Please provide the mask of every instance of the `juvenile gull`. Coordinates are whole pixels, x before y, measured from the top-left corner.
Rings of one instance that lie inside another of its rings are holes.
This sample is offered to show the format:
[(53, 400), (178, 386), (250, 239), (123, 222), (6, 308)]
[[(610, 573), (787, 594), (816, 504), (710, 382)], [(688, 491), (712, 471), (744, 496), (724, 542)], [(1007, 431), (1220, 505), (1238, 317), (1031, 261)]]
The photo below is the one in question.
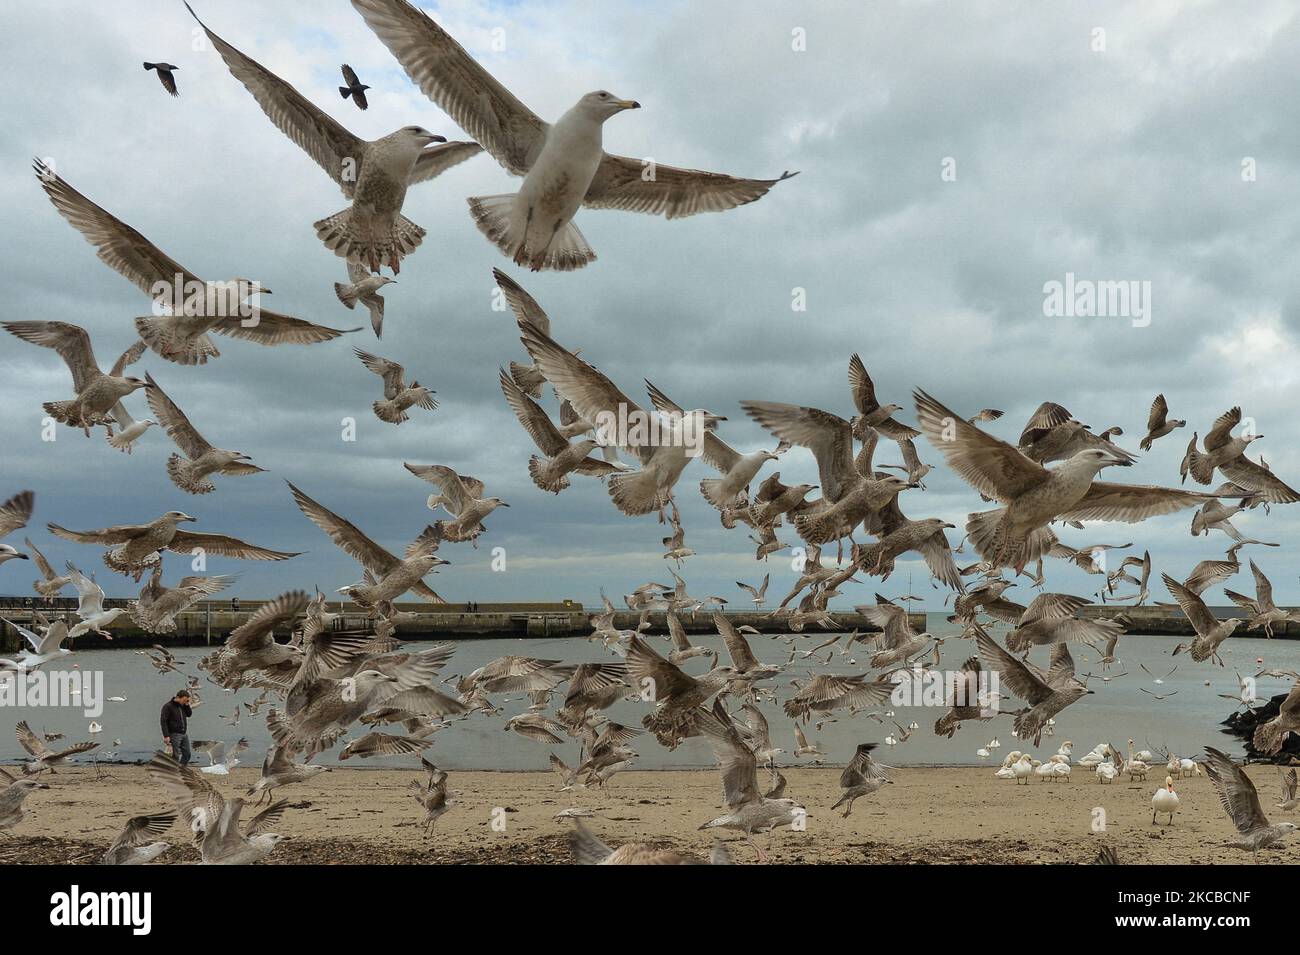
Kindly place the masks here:
[(966, 529), (976, 551), (994, 567), (1011, 566), (1018, 572), (1045, 553), (1056, 539), (1046, 525), (1051, 521), (1121, 520), (1132, 523), (1200, 504), (1214, 496), (1155, 486), (1125, 485), (1096, 481), (1097, 474), (1107, 466), (1131, 464), (1131, 458), (1100, 448), (1085, 448), (1050, 470), (1010, 445), (972, 425), (923, 391), (914, 392), (921, 428), (959, 476), (984, 495), (1006, 506), (970, 515)]
[[(30, 518), (34, 505), (34, 491), (24, 490), (0, 504), (0, 539), (25, 526)], [(0, 564), (13, 559), (28, 560), (30, 556), (16, 550), (11, 545), (0, 543)]]
[(702, 704), (724, 688), (738, 673), (729, 666), (716, 666), (701, 677), (692, 677), (655, 652), (638, 635), (632, 634), (627, 649), (627, 671), (634, 689), (641, 693), (649, 692), (649, 697), (656, 705), (655, 711), (643, 717), (642, 724), (653, 733), (661, 744), (674, 750), (681, 739), (695, 734), (695, 721)]
[(165, 841), (151, 841), (151, 837), (163, 835), (175, 822), (178, 815), (174, 812), (165, 812), (131, 817), (109, 848), (99, 860), (100, 865), (140, 865), (147, 864), (162, 855), (171, 845)]
[(496, 497), (483, 497), (484, 485), (476, 479), (460, 475), (448, 467), (440, 465), (414, 465), (404, 462), (404, 467), (414, 475), (434, 485), (442, 493), (428, 497), (427, 505), (431, 510), (440, 506), (454, 517), (453, 521), (440, 520), (431, 525), (438, 539), (454, 542), (474, 541), (486, 530), (481, 521), (499, 507), (510, 507), (508, 503)]
[(871, 657), (869, 664), (872, 669), (888, 669), (904, 663), (929, 645), (932, 639), (929, 633), (917, 633), (911, 626), (908, 611), (877, 593), (876, 604), (858, 606), (854, 608), (882, 631), (877, 639), (881, 649)]
[(569, 845), (577, 863), (583, 865), (722, 865), (731, 864), (725, 845), (716, 845), (707, 863), (695, 856), (670, 849), (657, 848), (643, 843), (627, 843), (615, 849), (601, 842), (579, 819), (574, 818), (575, 829), (569, 836)]
[(855, 353), (850, 358), (848, 369), (848, 379), (854, 402), (858, 412), (852, 423), (855, 436), (861, 438), (867, 428), (873, 429), (886, 437), (897, 441), (908, 440), (920, 436), (920, 432), (893, 420), (892, 413), (903, 410), (903, 406), (894, 404), (881, 405), (876, 396), (875, 387), (859, 355)]
[(1227, 550), (1227, 560), (1205, 560), (1198, 562), (1183, 582), (1184, 587), (1193, 593), (1198, 595), (1210, 588), (1236, 575), (1240, 569), (1240, 562), (1237, 554), (1243, 543), (1237, 543)]
[(1227, 845), (1256, 853), (1261, 849), (1281, 841), (1298, 828), (1294, 823), (1270, 824), (1262, 809), (1256, 789), (1244, 772), (1230, 757), (1215, 748), (1207, 747), (1206, 772), (1214, 786), (1223, 808), (1240, 835)]
[(1239, 490), (1243, 497), (1240, 503), (1227, 505), (1217, 500), (1207, 501), (1193, 517), (1190, 533), (1194, 536), (1209, 535), (1210, 530), (1217, 529), (1221, 530), (1236, 542), (1247, 543), (1266, 543), (1245, 538), (1231, 522), (1231, 518), (1244, 511), (1257, 506), (1259, 502), (1242, 489), (1231, 486), (1223, 489), (1233, 494)]
[(112, 639), (104, 628), (122, 614), (127, 612), (125, 608), (104, 609), (105, 592), (102, 588), (79, 571), (69, 560), (65, 566), (78, 593), (78, 606), (76, 612), (81, 621), (69, 631), (68, 638), (73, 639), (87, 632), (93, 632)]
[[(660, 514), (684, 468), (699, 451), (705, 435), (725, 418), (701, 408), (660, 418), (642, 409), (596, 368), (565, 349), (534, 324), (521, 325), (522, 342), (559, 395), (569, 401), (579, 416), (587, 421), (601, 423), (604, 443), (615, 443), (637, 457), (641, 470), (609, 476), (609, 495), (622, 513), (635, 516), (659, 509)], [(646, 433), (658, 428), (658, 436)]]
[[(791, 444), (781, 440), (772, 452), (762, 449), (742, 454), (723, 441), (713, 431), (706, 431), (703, 436), (701, 456), (705, 462), (720, 472), (722, 477), (702, 480), (700, 484), (701, 493), (714, 507), (723, 510), (734, 505), (739, 495), (746, 492), (764, 464), (778, 459)], [(652, 383), (646, 380), (647, 390), (656, 409), (662, 414), (680, 418), (687, 414), (686, 410), (674, 402)]]
[(217, 448), (210, 444), (196, 429), (185, 414), (154, 380), (150, 374), (146, 373), (146, 399), (161, 425), (184, 455), (172, 453), (166, 464), (168, 476), (177, 487), (192, 494), (207, 494), (216, 488), (207, 478), (213, 475), (241, 476), (262, 473), (265, 469), (252, 464), (250, 456), (242, 452)]
[(1153, 401), (1149, 413), (1147, 425), (1147, 435), (1140, 441), (1139, 448), (1144, 451), (1150, 450), (1154, 441), (1185, 425), (1186, 421), (1182, 419), (1169, 419), (1168, 414), (1168, 407), (1164, 394), (1158, 394)]
[(272, 745), (268, 750), (262, 768), (260, 778), (247, 790), (247, 796), (258, 795), (260, 803), (263, 794), (269, 802), (274, 790), (280, 787), (303, 782), (321, 773), (329, 771), (329, 767), (294, 762), (295, 751), (282, 746)]
[(1256, 728), (1252, 740), (1255, 749), (1265, 756), (1271, 756), (1278, 753), (1289, 735), (1300, 734), (1300, 683), (1296, 683), (1292, 688), (1280, 706), (1276, 716)]
[(1224, 665), (1218, 654), (1218, 647), (1244, 622), (1236, 617), (1221, 621), (1211, 613), (1199, 595), (1176, 581), (1166, 573), (1161, 575), (1165, 585), (1194, 629), (1196, 636), (1189, 646), (1181, 643), (1172, 650), (1175, 656), (1187, 648), (1193, 661), (1200, 662), (1210, 659)]
[(839, 800), (831, 806), (832, 811), (844, 805), (842, 816), (846, 818), (850, 815), (853, 803), (857, 798), (873, 794), (891, 782), (885, 771), (888, 768), (876, 762), (870, 755), (877, 745), (873, 743), (858, 744), (854, 755), (841, 774), (839, 782), (841, 793)]
[(599, 443), (593, 439), (585, 439), (571, 443), (561, 434), (548, 415), (534, 399), (528, 395), (504, 369), (499, 369), (499, 381), (502, 392), (514, 415), (544, 456), (531, 455), (529, 459), (528, 472), (534, 483), (539, 489), (557, 494), (569, 486), (568, 473), (602, 476), (624, 469), (620, 466), (589, 456)]
[(283, 800), (274, 803), (241, 827), (240, 817), (245, 801), (240, 798), (226, 799), (194, 768), (181, 765), (169, 755), (159, 752), (149, 762), (149, 776), (164, 790), (177, 806), (178, 814), (198, 837), (201, 861), (206, 865), (241, 865), (257, 863), (269, 855), (284, 837), (267, 831), (279, 822), (289, 805)]
[(1197, 451), (1195, 434), (1186, 454), (1181, 468), (1184, 478), (1189, 474), (1200, 484), (1210, 484), (1216, 467), (1228, 481), (1254, 494), (1258, 499), (1272, 503), (1289, 503), (1300, 501), (1300, 494), (1278, 478), (1266, 467), (1247, 458), (1245, 453), (1250, 443), (1264, 436), (1250, 431), (1233, 438), (1231, 431), (1241, 423), (1242, 417), (1241, 407), (1234, 407), (1219, 417), (1204, 438), (1204, 452)]
[(179, 530), (178, 525), (183, 522), (197, 522), (196, 518), (179, 511), (170, 511), (150, 523), (141, 525), (118, 525), (90, 531), (73, 531), (54, 524), (47, 525), (50, 532), (58, 537), (78, 543), (109, 545), (103, 559), (107, 566), (116, 571), (140, 580), (144, 572), (160, 560), (162, 551), (167, 550), (189, 556), (197, 552), (250, 560), (286, 560), (299, 554), (288, 552), (280, 552), (256, 546), (226, 535)]
[(1116, 446), (1109, 439), (1110, 433), (1118, 433), (1119, 429), (1109, 429), (1102, 435), (1093, 435), (1086, 425), (1073, 418), (1067, 409), (1053, 402), (1044, 402), (1035, 412), (1020, 436), (1018, 448), (1026, 457), (1041, 464), (1067, 460), (1082, 450), (1095, 449), (1108, 451), (1130, 465), (1136, 460), (1132, 455)]
[(709, 742), (721, 766), (726, 813), (701, 825), (701, 829), (726, 828), (740, 831), (755, 849), (760, 861), (767, 861), (767, 855), (753, 839), (754, 832), (769, 831), (778, 826), (790, 824), (804, 814), (803, 807), (792, 798), (769, 798), (761, 794), (757, 782), (757, 762), (754, 752), (741, 738), (734, 723), (719, 702), (715, 700), (713, 710), (697, 707), (694, 723)]
[(75, 398), (71, 400), (46, 402), (42, 405), (46, 413), (61, 423), (82, 429), (88, 437), (91, 426), (104, 425), (111, 437), (113, 432), (112, 425), (118, 423), (114, 413), (123, 398), (146, 385), (143, 379), (124, 375), (125, 369), (139, 359), (144, 350), (144, 342), (138, 341), (120, 355), (108, 373), (102, 372), (96, 359), (88, 333), (79, 326), (62, 322), (40, 321), (3, 322), (2, 328), (23, 341), (55, 350), (67, 365), (72, 375)]
[(237, 689), (248, 682), (247, 672), (257, 670), (264, 671), (268, 676), (279, 672), (292, 675), (302, 661), (302, 651), (292, 645), (275, 642), (274, 631), (278, 628), (289, 630), (293, 622), (306, 608), (309, 599), (305, 591), (286, 592), (260, 606), (245, 622), (231, 632), (224, 645), (198, 662), (199, 668), (208, 671), (212, 680), (226, 689)]
[[(407, 126), (377, 140), (366, 142), (344, 128), (282, 79), (223, 40), (204, 25), (186, 4), (218, 51), (234, 77), (242, 83), (274, 125), (324, 169), (352, 203), (347, 209), (315, 222), (314, 229), (326, 247), (349, 261), (365, 264), (375, 273), (386, 262), (396, 274), (400, 269), (400, 260), (420, 245), (426, 230), (400, 214), (409, 185), (431, 179), (480, 151), (480, 145), (470, 142), (451, 142), (418, 126)], [(444, 144), (430, 149), (432, 143)]]
[(397, 281), (389, 277), (371, 274), (363, 265), (348, 261), (347, 268), (349, 280), (348, 284), (334, 283), (334, 290), (340, 302), (349, 309), (354, 309), (358, 302), (365, 306), (369, 313), (373, 330), (377, 339), (381, 338), (384, 318), (385, 302), (378, 290)]
[(69, 575), (57, 575), (43, 554), (28, 538), (24, 538), (24, 542), (31, 552), (31, 557), (42, 577), (33, 582), (33, 588), (41, 595), (47, 597), (57, 596), (62, 589), (73, 581)]
[(422, 822), (427, 834), (431, 832), (438, 818), (448, 811), (448, 774), (422, 757), (421, 764), (426, 773), (426, 779), (423, 784), (414, 780), (407, 786), (424, 810), (424, 816)]
[(17, 779), (5, 770), (0, 769), (0, 796), (0, 832), (6, 832), (21, 822), (25, 815), (22, 804), (32, 792), (39, 789), (50, 789), (48, 785), (32, 779), (23, 778)]
[(972, 656), (964, 662), (958, 674), (954, 674), (948, 683), (945, 695), (945, 702), (950, 709), (937, 720), (934, 726), (935, 735), (952, 738), (962, 722), (972, 720), (988, 721), (993, 715), (992, 709), (981, 704), (979, 698), (981, 665), (978, 656)]
[(570, 270), (584, 266), (597, 257), (572, 220), (579, 207), (620, 209), (678, 218), (702, 212), (727, 210), (762, 197), (776, 183), (794, 174), (788, 172), (773, 180), (740, 179), (728, 175), (672, 167), (655, 162), (607, 154), (602, 147), (602, 126), (611, 117), (640, 104), (617, 98), (604, 90), (588, 93), (553, 125), (545, 123), (493, 77), (432, 19), (405, 0), (353, 0), (353, 5), (422, 91), (483, 146), (510, 174), (525, 177), (519, 193), (470, 198), (471, 212), (482, 233), (517, 264), (532, 268)]
[(1126, 625), (1120, 618), (1107, 620), (1079, 616), (1080, 611), (1090, 603), (1087, 598), (1058, 593), (1044, 593), (1038, 595), (1025, 609), (1006, 639), (1007, 649), (1014, 653), (1028, 652), (1032, 647), (1073, 642), (1095, 643), (1099, 641), (1106, 641), (1123, 633)]
[(770, 580), (770, 573), (765, 575), (760, 586), (756, 587), (737, 580), (736, 585), (750, 594), (755, 607), (761, 607), (766, 601), (766, 593)]
[(68, 758), (97, 748), (100, 743), (85, 741), (71, 746), (59, 751), (51, 751), (40, 738), (31, 729), (25, 720), (16, 725), (15, 734), (18, 744), (32, 757), (22, 766), (24, 775), (35, 775), (47, 771), (55, 775), (54, 767), (62, 765)]
[(372, 731), (348, 743), (338, 754), (339, 761), (354, 757), (363, 758), (418, 755), (434, 742), (429, 739), (423, 739), (411, 736), (401, 736)]
[[(381, 547), (350, 522), (319, 504), (289, 482), (295, 502), (305, 515), (324, 532), (340, 548), (378, 578), (383, 578), (403, 565), (404, 561)], [(420, 579), (411, 583), (409, 589), (425, 600), (434, 603), (445, 603), (443, 599)], [(421, 561), (425, 554), (417, 554), (416, 559)]]
[(1272, 597), (1272, 584), (1252, 559), (1250, 565), (1256, 588), (1256, 597), (1250, 598), (1226, 588), (1224, 592), (1236, 605), (1250, 612), (1252, 616), (1246, 624), (1248, 629), (1263, 628), (1267, 637), (1273, 638), (1273, 624), (1293, 622), (1300, 622), (1300, 611), (1284, 611), (1277, 607)]
[(406, 410), (413, 406), (432, 411), (438, 407), (438, 401), (433, 397), (434, 391), (413, 380), (409, 386), (404, 382), (404, 369), (401, 364), (355, 348), (354, 352), (365, 367), (383, 380), (385, 399), (374, 402), (373, 411), (380, 420), (399, 425), (409, 419)]
[(229, 575), (183, 577), (173, 588), (162, 585), (163, 566), (161, 561), (156, 564), (149, 580), (144, 586), (129, 612), (133, 620), (144, 630), (151, 633), (173, 633), (176, 629), (176, 616), (204, 598), (216, 594), (230, 586), (237, 578)]
[(1013, 694), (1026, 702), (1029, 706), (1016, 712), (1014, 731), (1018, 739), (1033, 739), (1034, 746), (1039, 746), (1048, 721), (1072, 703), (1094, 692), (1074, 677), (1074, 664), (1065, 643), (1053, 645), (1051, 666), (1046, 675), (1027, 662), (1020, 661), (995, 643), (986, 631), (977, 627), (976, 638), (979, 654), (985, 667), (994, 672)]
[[(200, 365), (221, 354), (207, 333), (212, 332), (268, 346), (283, 344), (311, 344), (335, 339), (346, 332), (260, 308), (260, 295), (270, 291), (243, 278), (219, 282), (206, 282), (165, 254), (142, 234), (77, 192), (39, 160), (35, 168), (42, 186), (60, 214), (96, 248), (99, 259), (150, 296), (160, 314), (135, 319), (136, 330), (149, 348), (170, 362)], [(243, 309), (230, 307), (232, 295), (249, 301)]]
[(145, 71), (155, 70), (162, 87), (173, 97), (179, 96), (174, 73), (180, 67), (166, 62), (146, 62), (142, 63)]

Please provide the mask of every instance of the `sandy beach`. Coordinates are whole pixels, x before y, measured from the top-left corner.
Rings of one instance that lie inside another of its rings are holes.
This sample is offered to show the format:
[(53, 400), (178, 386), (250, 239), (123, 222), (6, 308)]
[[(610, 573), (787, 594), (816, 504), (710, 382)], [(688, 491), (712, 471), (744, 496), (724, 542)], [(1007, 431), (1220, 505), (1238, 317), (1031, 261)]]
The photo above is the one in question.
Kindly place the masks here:
[[(839, 768), (785, 768), (789, 794), (802, 800), (809, 810), (806, 832), (784, 830), (758, 838), (775, 863), (1070, 864), (1090, 862), (1102, 844), (1114, 845), (1123, 864), (1250, 863), (1251, 855), (1223, 845), (1233, 833), (1206, 776), (1175, 781), (1182, 805), (1173, 826), (1151, 825), (1150, 797), (1161, 780), (1103, 785), (1081, 768), (1072, 783), (1031, 782), (1028, 786), (993, 778), (994, 767), (902, 769), (880, 794), (859, 800), (848, 820), (828, 808), (838, 797)], [(697, 830), (722, 802), (718, 773), (709, 771), (626, 772), (615, 776), (604, 790), (560, 792), (554, 773), (452, 772), (449, 785), (458, 795), (429, 838), (418, 823), (421, 811), (405, 788), (419, 773), (411, 769), (339, 769), (279, 793), (293, 804), (276, 830), (288, 836), (265, 864), (445, 863), (571, 863), (565, 836), (573, 824), (554, 815), (567, 808), (591, 809), (590, 827), (611, 846), (638, 841), (708, 853), (713, 834)], [(52, 789), (37, 792), (27, 801), (28, 817), (0, 845), (0, 863), (92, 863), (132, 814), (165, 810), (169, 803), (140, 766), (110, 766), (104, 779), (83, 766), (45, 778)], [(1269, 765), (1249, 768), (1267, 812), (1278, 821), (1293, 815), (1272, 808), (1277, 799), (1277, 771)], [(178, 864), (198, 859), (179, 824), (165, 837), (177, 844), (161, 860)], [(214, 780), (224, 794), (233, 795), (257, 778), (257, 768), (237, 767), (231, 776)], [(1300, 863), (1300, 841), (1260, 853), (1261, 863)], [(734, 862), (754, 863), (756, 853), (742, 842), (732, 846)], [(1105, 811), (1105, 832), (1092, 831), (1097, 807)], [(493, 814), (504, 808), (505, 831), (493, 829)]]

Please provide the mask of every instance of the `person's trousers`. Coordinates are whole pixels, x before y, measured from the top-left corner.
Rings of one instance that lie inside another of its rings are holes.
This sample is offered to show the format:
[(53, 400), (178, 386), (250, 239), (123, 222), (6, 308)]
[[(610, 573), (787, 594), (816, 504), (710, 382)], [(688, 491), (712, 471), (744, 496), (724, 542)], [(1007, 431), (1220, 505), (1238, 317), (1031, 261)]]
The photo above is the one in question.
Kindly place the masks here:
[(190, 762), (192, 755), (190, 741), (187, 734), (174, 734), (170, 735), (172, 756), (182, 765), (186, 765)]

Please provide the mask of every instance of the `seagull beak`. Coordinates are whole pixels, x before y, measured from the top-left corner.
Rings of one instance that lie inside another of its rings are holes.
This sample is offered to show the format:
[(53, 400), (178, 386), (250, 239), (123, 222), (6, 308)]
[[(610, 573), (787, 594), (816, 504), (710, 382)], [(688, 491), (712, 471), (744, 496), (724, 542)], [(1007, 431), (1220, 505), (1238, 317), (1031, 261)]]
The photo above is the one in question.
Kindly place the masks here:
[(14, 555), (19, 559), (28, 560), (30, 559), (29, 555), (22, 553)]
[(634, 100), (622, 100), (617, 102), (617, 104), (620, 108), (625, 110), (641, 108), (641, 104)]
[(429, 144), (436, 143), (443, 143), (447, 142), (446, 137), (435, 134), (430, 134), (426, 137)]

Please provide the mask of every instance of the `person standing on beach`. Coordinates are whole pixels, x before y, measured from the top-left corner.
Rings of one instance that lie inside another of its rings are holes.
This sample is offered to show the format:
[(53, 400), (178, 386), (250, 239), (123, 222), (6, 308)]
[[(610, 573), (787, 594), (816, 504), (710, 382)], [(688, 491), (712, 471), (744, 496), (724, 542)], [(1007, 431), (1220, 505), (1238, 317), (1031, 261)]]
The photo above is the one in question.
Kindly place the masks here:
[(160, 717), (160, 724), (164, 745), (169, 747), (174, 758), (182, 765), (187, 765), (192, 755), (190, 743), (187, 733), (187, 719), (193, 715), (190, 703), (190, 693), (188, 689), (182, 689), (170, 700), (163, 705)]

